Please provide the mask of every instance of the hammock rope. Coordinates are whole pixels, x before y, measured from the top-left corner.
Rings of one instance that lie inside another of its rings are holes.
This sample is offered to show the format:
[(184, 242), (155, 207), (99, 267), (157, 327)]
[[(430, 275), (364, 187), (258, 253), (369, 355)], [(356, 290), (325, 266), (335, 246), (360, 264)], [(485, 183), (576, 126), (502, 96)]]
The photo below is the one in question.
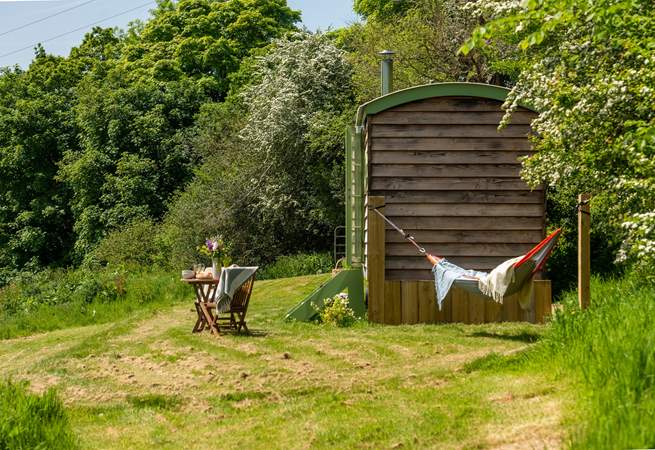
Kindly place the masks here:
[(390, 220), (383, 214), (377, 208), (382, 208), (386, 205), (370, 208), (374, 211), (387, 223), (394, 229), (398, 232), (410, 243), (415, 247), (421, 255), (425, 256), (427, 252), (425, 248), (418, 244), (413, 236), (405, 231)]
[[(543, 269), (552, 249), (562, 230), (560, 228), (553, 232), (523, 256), (521, 260), (514, 264), (514, 268), (518, 268), (528, 261), (534, 260), (535, 266), (531, 272), (534, 273)], [(384, 205), (376, 207), (369, 208), (374, 211), (388, 224), (399, 233), (411, 244), (415, 247), (420, 254), (429, 260), (431, 264), (435, 265), (444, 258), (436, 256), (426, 252), (426, 248), (416, 242), (414, 236), (404, 230), (384, 215), (378, 208), (383, 208)]]

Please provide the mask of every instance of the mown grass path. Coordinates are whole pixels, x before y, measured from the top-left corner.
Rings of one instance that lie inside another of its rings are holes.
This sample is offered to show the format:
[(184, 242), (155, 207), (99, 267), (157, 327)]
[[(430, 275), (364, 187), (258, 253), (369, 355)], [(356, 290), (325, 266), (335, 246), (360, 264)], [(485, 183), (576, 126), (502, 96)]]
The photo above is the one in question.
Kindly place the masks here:
[(325, 276), (256, 282), (249, 317), (252, 336), (191, 335), (195, 312), (191, 312), (191, 290), (188, 304), (174, 304), (155, 313), (143, 312), (110, 324), (62, 330), (20, 339), (0, 341), (0, 377), (29, 380), (34, 391), (56, 385), (70, 410), (72, 421), (84, 447), (91, 448), (442, 448), (560, 448), (566, 433), (561, 424), (569, 396), (553, 375), (522, 365), (495, 370), (475, 370), (476, 363), (491, 354), (511, 354), (523, 351), (538, 339), (544, 328), (527, 324), (402, 326), (394, 327), (362, 324), (346, 329), (281, 321), (285, 311), (324, 280)]

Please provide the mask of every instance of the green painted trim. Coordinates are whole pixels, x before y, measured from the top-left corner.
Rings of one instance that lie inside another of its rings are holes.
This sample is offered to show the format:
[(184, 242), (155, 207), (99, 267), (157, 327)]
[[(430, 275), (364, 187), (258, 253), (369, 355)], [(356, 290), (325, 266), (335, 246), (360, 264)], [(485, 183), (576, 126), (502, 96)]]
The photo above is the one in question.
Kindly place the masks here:
[[(382, 96), (362, 105), (358, 109), (356, 119), (356, 126), (362, 126), (366, 116), (376, 114), (382, 111), (401, 105), (415, 101), (436, 97), (455, 96), (467, 96), (485, 98), (501, 101), (505, 101), (510, 91), (508, 88), (493, 85), (478, 83), (474, 83), (453, 82), (451, 83), (441, 83), (418, 86), (398, 91)], [(537, 112), (534, 108), (528, 105), (521, 104), (522, 107)]]
[(348, 266), (352, 266), (353, 258), (353, 236), (354, 232), (353, 225), (353, 218), (352, 185), (352, 160), (353, 158), (351, 140), (352, 142), (352, 134), (354, 134), (354, 127), (347, 127), (345, 135), (345, 216), (346, 238), (346, 262)]
[(341, 271), (334, 277), (326, 282), (287, 313), (285, 320), (295, 320), (303, 322), (308, 322), (317, 318), (318, 313), (313, 304), (322, 309), (324, 299), (332, 297), (344, 291), (348, 291), (349, 305), (357, 317), (364, 318), (366, 313), (364, 282), (363, 272), (361, 268), (357, 269), (350, 269)]

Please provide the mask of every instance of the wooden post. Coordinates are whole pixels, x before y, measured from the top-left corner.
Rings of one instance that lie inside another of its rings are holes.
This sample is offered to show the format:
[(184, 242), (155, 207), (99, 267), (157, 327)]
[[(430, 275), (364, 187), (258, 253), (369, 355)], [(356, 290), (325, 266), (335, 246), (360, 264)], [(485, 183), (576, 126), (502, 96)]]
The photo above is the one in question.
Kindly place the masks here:
[(380, 212), (384, 214), (384, 208), (385, 200), (383, 196), (368, 196), (368, 202), (369, 210), (367, 215), (368, 219), (367, 273), (369, 294), (368, 305), (368, 317), (371, 322), (385, 323), (384, 299), (385, 295), (384, 289), (385, 281), (385, 222), (373, 209), (377, 207)]
[(590, 250), (590, 208), (589, 201), (592, 195), (588, 194), (581, 194), (578, 198), (578, 290), (579, 304), (581, 309), (586, 309), (590, 303), (590, 267), (591, 263)]

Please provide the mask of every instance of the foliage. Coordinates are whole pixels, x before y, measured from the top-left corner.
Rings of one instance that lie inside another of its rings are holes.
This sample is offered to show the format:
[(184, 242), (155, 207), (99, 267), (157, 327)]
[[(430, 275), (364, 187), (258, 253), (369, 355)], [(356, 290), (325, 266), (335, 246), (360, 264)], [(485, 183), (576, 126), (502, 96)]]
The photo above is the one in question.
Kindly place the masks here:
[(542, 113), (534, 123), (536, 154), (524, 162), (524, 177), (533, 185), (542, 182), (568, 192), (592, 192), (595, 196), (592, 209), (607, 221), (601, 224), (605, 234), (617, 236), (623, 242), (618, 261), (635, 261), (643, 276), (652, 279), (652, 268), (655, 262), (655, 111), (652, 107), (655, 100), (654, 37), (655, 17), (653, 2), (643, 0), (604, 0), (591, 2), (584, 0), (529, 1), (524, 3), (480, 0), (477, 4), (481, 12), (494, 19), (477, 29), (462, 51), (516, 33), (525, 54), (526, 66), (507, 101), (508, 114), (521, 102), (533, 105)]
[(330, 272), (333, 266), (332, 257), (330, 253), (304, 253), (299, 254), (279, 257), (273, 262), (260, 269), (257, 276), (258, 279), (274, 279), (295, 277), (299, 276), (321, 274)]
[(72, 449), (78, 447), (77, 440), (73, 433), (63, 404), (53, 389), (49, 390), (41, 395), (29, 393), (25, 383), (14, 383), (10, 381), (0, 382), (0, 449), (12, 449), (45, 448), (54, 450), (63, 449)]
[(138, 267), (131, 270), (112, 268), (108, 269), (48, 270), (43, 270), (36, 274), (23, 274), (6, 287), (0, 290), (0, 339), (70, 327), (111, 322), (139, 311), (156, 311), (172, 302), (187, 300), (190, 292), (187, 286), (180, 282), (178, 270), (175, 274), (149, 268)]
[(81, 132), (82, 151), (66, 151), (60, 175), (73, 192), (72, 209), (75, 217), (76, 253), (81, 256), (88, 252), (107, 232), (135, 220), (158, 219), (162, 217), (174, 192), (190, 180), (200, 158), (189, 145), (188, 131), (194, 124), (196, 115), (205, 102), (224, 99), (229, 89), (229, 76), (238, 70), (241, 61), (251, 50), (267, 45), (271, 40), (293, 29), (300, 15), (286, 6), (286, 2), (271, 0), (232, 0), (221, 2), (206, 0), (184, 0), (179, 2), (161, 1), (153, 13), (153, 18), (130, 39), (126, 39), (118, 57), (105, 61), (83, 80), (78, 87), (77, 121)]
[(191, 256), (184, 248), (187, 243), (204, 239), (207, 235), (222, 234), (230, 245), (235, 262), (243, 264), (265, 264), (274, 260), (275, 256), (329, 248), (333, 229), (343, 222), (343, 128), (352, 116), (351, 69), (344, 56), (325, 35), (302, 33), (274, 42), (270, 52), (248, 65), (253, 81), (223, 104), (204, 107), (198, 119), (196, 151), (205, 156), (205, 163), (197, 172), (196, 178), (172, 205), (164, 223), (164, 239), (172, 249), (173, 259), (189, 264)]
[(133, 222), (122, 228), (117, 229), (108, 234), (98, 245), (95, 249), (86, 256), (85, 262), (91, 266), (95, 264), (107, 265), (112, 267), (131, 266), (148, 266), (160, 262), (163, 258), (157, 238), (158, 228), (151, 220), (143, 220)]
[(566, 308), (558, 313), (543, 343), (546, 348), (545, 357), (550, 360), (561, 361), (573, 375), (581, 377), (585, 390), (579, 394), (583, 409), (578, 416), (586, 418), (581, 431), (573, 436), (573, 448), (613, 449), (618, 448), (650, 448), (655, 444), (655, 331), (652, 326), (652, 320), (655, 315), (655, 289), (641, 279), (629, 277), (621, 280), (614, 279), (606, 281), (593, 280), (591, 308), (585, 311), (578, 310), (576, 292), (571, 292), (565, 300)]
[[(571, 289), (575, 289), (577, 283), (578, 227), (577, 194), (564, 189), (550, 188), (547, 193), (547, 229), (563, 228), (557, 245), (548, 261), (546, 268), (548, 279), (552, 280), (553, 296), (557, 298), (563, 293)], [(593, 208), (591, 218), (591, 266), (592, 272), (600, 276), (618, 276), (621, 272), (622, 267), (617, 267), (615, 263), (616, 252), (620, 249), (621, 239), (607, 223), (612, 220), (599, 208)]]
[(395, 19), (407, 10), (410, 4), (408, 1), (388, 0), (354, 0), (353, 8), (356, 13), (368, 19), (387, 20), (391, 20)]
[(15, 69), (0, 69), (0, 267), (21, 268), (64, 263), (68, 260), (73, 237), (70, 216), (70, 191), (56, 178), (59, 162), (66, 151), (76, 152), (79, 148), (78, 128), (75, 122), (74, 106), (76, 101), (75, 86), (94, 63), (93, 54), (98, 58), (111, 55), (117, 40), (111, 31), (95, 31), (86, 36), (84, 41), (68, 59), (46, 55), (42, 48), (38, 49), (36, 58), (26, 71)]
[(144, 24), (135, 23), (125, 32), (109, 29), (94, 28), (67, 58), (50, 56), (39, 46), (34, 61), (26, 71), (17, 68), (0, 70), (0, 270), (4, 279), (13, 271), (80, 262), (107, 233), (136, 221), (158, 220), (163, 216), (174, 193), (190, 181), (202, 158), (191, 148), (189, 133), (203, 104), (224, 99), (230, 90), (231, 78), (239, 69), (243, 59), (295, 28), (300, 13), (290, 9), (283, 0), (182, 0), (177, 2), (162, 0), (154, 10), (152, 18)]
[(491, 46), (464, 55), (456, 53), (478, 23), (477, 15), (463, 7), (469, 2), (462, 0), (418, 0), (410, 2), (383, 2), (376, 0), (365, 3), (393, 7), (397, 5), (405, 10), (404, 14), (390, 17), (373, 14), (366, 23), (359, 23), (335, 32), (338, 43), (347, 50), (354, 69), (354, 81), (359, 102), (364, 102), (379, 96), (379, 57), (377, 53), (384, 49), (395, 50), (394, 89), (400, 89), (434, 82), (455, 81), (481, 82), (508, 85), (518, 73), (514, 61), (515, 48), (511, 45), (502, 44)]
[(71, 270), (42, 270), (35, 273), (24, 272), (14, 278), (11, 284), (0, 290), (0, 317), (8, 317), (21, 313), (29, 314), (34, 312), (43, 306), (54, 306), (68, 303), (87, 304), (97, 301), (102, 302), (113, 302), (125, 296), (125, 281), (127, 274), (124, 270), (116, 268), (109, 270), (93, 270), (89, 269)]
[(355, 315), (354, 311), (349, 307), (348, 295), (343, 293), (324, 300), (323, 308), (320, 311), (320, 319), (321, 323), (333, 325), (340, 327), (348, 327), (353, 325), (358, 319)]

